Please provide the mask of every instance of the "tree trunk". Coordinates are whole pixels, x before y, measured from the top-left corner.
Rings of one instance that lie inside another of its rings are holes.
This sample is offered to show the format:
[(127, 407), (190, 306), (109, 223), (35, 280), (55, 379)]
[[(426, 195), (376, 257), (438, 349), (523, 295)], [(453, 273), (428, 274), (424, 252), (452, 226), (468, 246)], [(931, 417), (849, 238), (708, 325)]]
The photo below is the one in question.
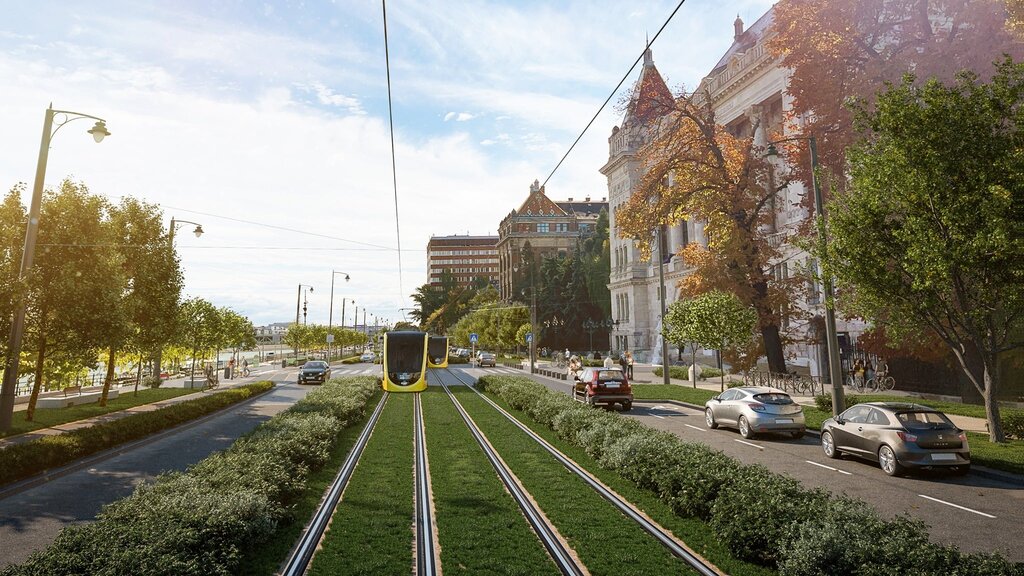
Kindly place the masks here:
[(111, 346), (108, 351), (108, 358), (105, 377), (99, 405), (102, 406), (107, 406), (108, 393), (114, 376), (116, 348)]
[(37, 356), (34, 377), (33, 387), (26, 412), (26, 421), (33, 421), (37, 401), (40, 390), (43, 383), (43, 371), (46, 349), (46, 341), (44, 336), (41, 332), (40, 337), (40, 347)]
[(998, 358), (996, 354), (985, 354), (983, 379), (984, 383), (983, 395), (988, 425), (990, 442), (997, 443), (1002, 443), (1006, 441), (1001, 422), (1000, 411), (997, 394), (999, 380), (998, 376)]
[(774, 373), (786, 373), (785, 358), (778, 326), (775, 325), (761, 326), (761, 331), (765, 352), (768, 362), (769, 372)]
[(141, 353), (139, 356), (139, 361), (137, 366), (137, 370), (135, 382), (135, 392), (137, 395), (138, 388), (141, 381), (142, 368), (144, 360), (144, 357)]

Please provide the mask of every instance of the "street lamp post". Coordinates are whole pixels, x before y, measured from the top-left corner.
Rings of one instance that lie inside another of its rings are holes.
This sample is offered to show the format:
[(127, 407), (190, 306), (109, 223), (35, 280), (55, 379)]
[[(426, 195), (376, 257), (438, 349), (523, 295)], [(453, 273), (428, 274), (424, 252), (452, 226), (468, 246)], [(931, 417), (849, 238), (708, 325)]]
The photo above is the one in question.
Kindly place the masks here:
[[(193, 232), (198, 239), (204, 232), (201, 224), (185, 220), (178, 220), (172, 217), (169, 224), (168, 236), (169, 248), (173, 256), (174, 245), (173, 243), (176, 230), (183, 225), (188, 224), (196, 226)], [(152, 359), (154, 376), (157, 378), (161, 378), (162, 354), (162, 346), (156, 350)]]
[[(845, 410), (845, 402), (834, 308), (834, 289), (831, 275), (823, 271), (822, 281), (825, 298), (826, 341), (829, 363), (829, 377), (831, 381), (833, 414), (837, 415)], [(823, 199), (817, 175), (818, 164), (816, 140), (814, 136), (788, 138), (768, 143), (766, 155), (770, 157), (778, 156), (778, 151), (774, 145), (788, 141), (807, 140), (809, 145), (812, 174), (812, 184), (814, 196), (815, 212), (818, 220), (817, 225), (817, 234), (822, 256), (827, 255), (827, 232), (825, 226), (825, 215), (823, 207)]]
[[(304, 299), (303, 288), (308, 288), (309, 291), (313, 291), (313, 287), (310, 285), (306, 285), (299, 282), (297, 290), (296, 315), (295, 324), (297, 328), (299, 323), (299, 319), (300, 305)], [(296, 343), (295, 356), (298, 357), (298, 343)]]
[[(41, 143), (31, 201), (20, 270), (18, 278), (19, 283), (27, 276), (33, 265), (35, 245), (37, 240), (41, 208), (41, 203), (50, 143), (57, 131), (69, 122), (84, 118), (96, 120), (94, 125), (88, 132), (98, 144), (109, 134), (103, 119), (83, 113), (53, 109), (51, 104), (45, 112)], [(22, 294), (15, 310), (9, 336), (8, 350), (0, 396), (0, 431), (6, 431), (11, 427), (18, 377), (20, 355), (26, 312), (26, 299)], [(54, 128), (56, 115), (62, 115), (57, 120)]]
[[(334, 276), (342, 273), (346, 282), (350, 280), (350, 276), (346, 273), (332, 270), (331, 286), (329, 310), (328, 335), (329, 333), (330, 335), (333, 321), (333, 306), (334, 284)], [(330, 361), (331, 353), (333, 347), (331, 342), (328, 342), (328, 362)], [(344, 325), (344, 312), (342, 312), (343, 320)]]
[[(656, 232), (658, 251), (659, 293), (661, 326), (664, 331), (664, 321), (666, 314), (666, 293), (664, 275), (664, 245), (662, 237), (662, 229), (659, 225)], [(668, 353), (668, 342), (663, 333), (661, 336), (662, 346), (662, 354), (663, 384), (670, 385), (670, 379)]]
[[(531, 336), (529, 344), (530, 366), (530, 374), (536, 373), (536, 351), (537, 329), (537, 319), (536, 310), (537, 306), (536, 295), (536, 287), (535, 285), (532, 259), (531, 257), (530, 270), (530, 280), (531, 302), (530, 314)], [(518, 267), (513, 267), (513, 272), (518, 272)]]

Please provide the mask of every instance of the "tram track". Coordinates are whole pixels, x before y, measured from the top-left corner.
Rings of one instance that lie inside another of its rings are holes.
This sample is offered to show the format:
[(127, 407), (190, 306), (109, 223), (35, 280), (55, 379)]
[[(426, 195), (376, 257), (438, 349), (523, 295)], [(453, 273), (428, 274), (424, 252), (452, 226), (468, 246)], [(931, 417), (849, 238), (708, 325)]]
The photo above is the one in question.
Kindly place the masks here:
[[(551, 558), (562, 574), (577, 576), (589, 574), (576, 558), (563, 539), (558, 535), (557, 531), (521, 485), (508, 467), (500, 457), (444, 381), (437, 375), (438, 381), (456, 408), (468, 428), (482, 449), (504, 485), (517, 504)], [(454, 375), (452, 371), (445, 369), (448, 373)], [(464, 384), (460, 378), (455, 379)]]
[[(718, 568), (690, 549), (665, 529), (654, 522), (628, 502), (602, 483), (512, 415), (474, 387), (472, 382), (466, 380), (450, 368), (445, 370), (457, 381), (468, 388), (537, 443), (567, 469), (582, 480), (626, 516), (638, 524), (642, 529), (653, 537), (674, 555), (699, 573), (708, 576), (720, 576), (725, 575)], [(462, 412), (464, 411), (444, 383), (445, 389)], [(468, 419), (468, 415), (464, 415), (464, 419)]]
[(415, 393), (414, 402), (415, 481), (415, 524), (416, 544), (415, 551), (417, 576), (433, 576), (438, 573), (437, 566), (435, 540), (436, 536), (431, 494), (429, 466), (427, 458), (421, 397), (420, 393)]
[(330, 486), (325, 497), (316, 511), (309, 525), (303, 533), (281, 572), (282, 576), (300, 576), (305, 573), (322, 538), (363, 451), (374, 429), (389, 396), (389, 392), (384, 392), (367, 423)]

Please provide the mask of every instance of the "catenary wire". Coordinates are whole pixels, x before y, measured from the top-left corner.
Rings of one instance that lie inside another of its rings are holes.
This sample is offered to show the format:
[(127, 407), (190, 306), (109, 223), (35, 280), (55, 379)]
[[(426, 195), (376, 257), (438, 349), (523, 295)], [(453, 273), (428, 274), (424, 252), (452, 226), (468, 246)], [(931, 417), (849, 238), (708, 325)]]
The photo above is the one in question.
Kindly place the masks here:
[(685, 2), (685, 0), (681, 0), (654, 36), (647, 43), (644, 50), (638, 57), (591, 119), (583, 130), (566, 152), (545, 180), (541, 187), (546, 185), (588, 130), (593, 124), (604, 109), (628, 78), (641, 60), (646, 52), (672, 19)]
[(402, 271), (400, 228), (396, 165), (395, 157), (394, 126), (392, 104), (390, 70), (387, 28), (386, 5), (386, 0), (382, 0), (382, 9), (387, 85), (390, 136), (392, 169), (395, 209), (396, 238), (397, 244), (398, 267), (399, 281), (399, 294), (404, 304), (404, 295)]

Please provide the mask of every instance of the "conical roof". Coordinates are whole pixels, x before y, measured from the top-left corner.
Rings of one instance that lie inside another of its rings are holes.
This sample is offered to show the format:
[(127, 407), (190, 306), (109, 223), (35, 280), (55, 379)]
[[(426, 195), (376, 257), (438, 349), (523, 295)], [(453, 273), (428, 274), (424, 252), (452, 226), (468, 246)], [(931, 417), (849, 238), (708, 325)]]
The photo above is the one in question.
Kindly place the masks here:
[(649, 47), (644, 54), (644, 63), (640, 78), (636, 81), (623, 121), (623, 128), (632, 122), (645, 124), (668, 113), (675, 99), (653, 62), (652, 53)]

